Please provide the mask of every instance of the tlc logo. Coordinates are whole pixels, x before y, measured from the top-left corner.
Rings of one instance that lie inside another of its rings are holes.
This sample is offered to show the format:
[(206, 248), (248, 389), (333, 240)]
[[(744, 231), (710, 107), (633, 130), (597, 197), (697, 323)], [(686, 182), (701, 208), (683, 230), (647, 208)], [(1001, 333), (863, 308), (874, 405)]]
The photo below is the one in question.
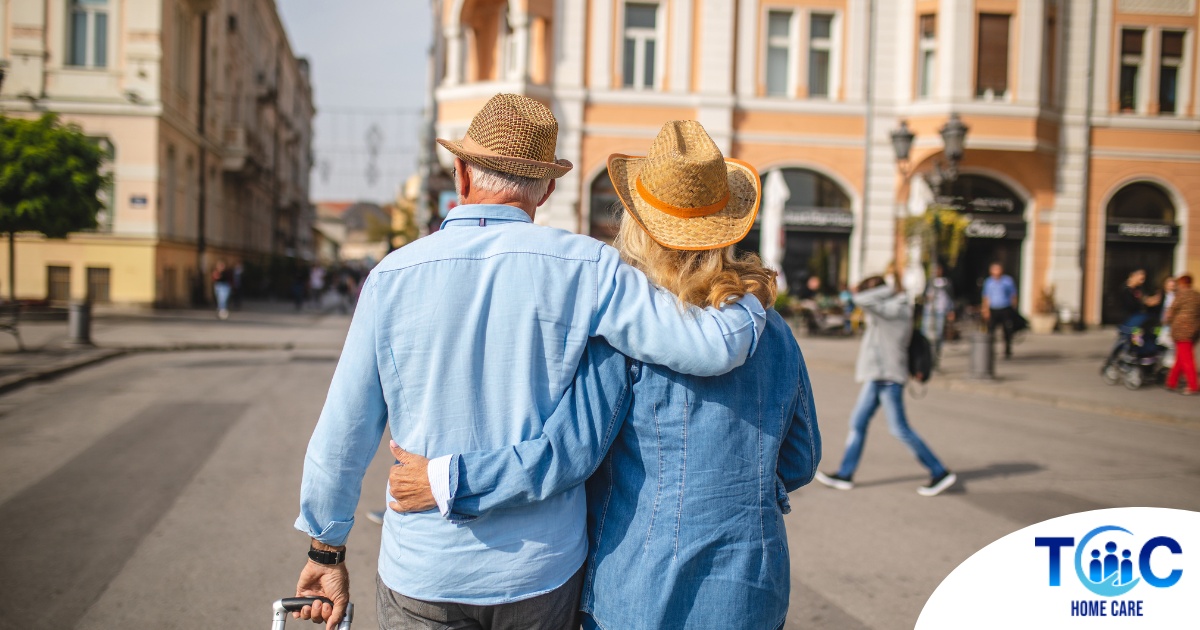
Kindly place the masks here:
[(1179, 556), (1183, 551), (1175, 539), (1163, 535), (1151, 538), (1138, 547), (1131, 531), (1117, 526), (1108, 525), (1094, 529), (1086, 534), (1077, 545), (1072, 537), (1035, 537), (1035, 547), (1047, 547), (1049, 559), (1049, 586), (1060, 586), (1061, 549), (1075, 546), (1074, 563), (1076, 576), (1089, 591), (1104, 597), (1118, 597), (1128, 592), (1142, 581), (1156, 588), (1168, 588), (1177, 583), (1182, 575), (1182, 569), (1175, 568), (1164, 576), (1154, 573), (1151, 564), (1152, 557), (1157, 550), (1162, 549), (1159, 555), (1168, 554)]

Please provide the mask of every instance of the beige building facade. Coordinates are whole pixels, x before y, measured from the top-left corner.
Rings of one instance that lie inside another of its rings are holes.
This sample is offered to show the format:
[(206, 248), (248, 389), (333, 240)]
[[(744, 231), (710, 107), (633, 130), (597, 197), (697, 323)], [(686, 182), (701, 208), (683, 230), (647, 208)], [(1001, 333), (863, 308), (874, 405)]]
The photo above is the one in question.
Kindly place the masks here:
[(0, 109), (5, 115), (26, 117), (54, 111), (110, 148), (113, 185), (105, 194), (108, 207), (97, 230), (53, 241), (31, 234), (17, 236), (17, 298), (58, 301), (87, 298), (116, 304), (178, 306), (208, 293), (209, 274), (218, 260), (265, 271), (283, 259), (312, 258), (314, 210), (309, 202), (313, 101), (307, 61), (294, 55), (272, 0), (0, 0), (0, 58), (7, 62), (7, 75), (0, 89)]
[[(1003, 262), (1020, 286), (1020, 308), (1028, 313), (1040, 292), (1053, 286), (1057, 305), (1091, 324), (1112, 319), (1111, 296), (1132, 268), (1145, 267), (1154, 283), (1185, 268), (1200, 273), (1200, 75), (1197, 71), (1198, 3), (1190, 0), (435, 0), (441, 26), (437, 47), (438, 136), (461, 137), (475, 111), (495, 92), (519, 92), (548, 103), (560, 120), (559, 154), (576, 165), (538, 215), (539, 222), (602, 237), (611, 233), (613, 196), (605, 172), (609, 153), (642, 154), (664, 121), (685, 118), (702, 122), (727, 156), (749, 161), (765, 175), (780, 169), (791, 193), (785, 209), (784, 268), (792, 287), (815, 273), (828, 285), (855, 281), (905, 257), (902, 222), (936, 200), (957, 206), (971, 217), (967, 245), (954, 278), (961, 300), (978, 303), (979, 283), (990, 261)], [(957, 181), (938, 200), (923, 178), (944, 155), (938, 131), (954, 112), (970, 127)], [(916, 134), (907, 172), (898, 168), (891, 135), (903, 120)], [(754, 230), (744, 246), (757, 250), (759, 235)]]

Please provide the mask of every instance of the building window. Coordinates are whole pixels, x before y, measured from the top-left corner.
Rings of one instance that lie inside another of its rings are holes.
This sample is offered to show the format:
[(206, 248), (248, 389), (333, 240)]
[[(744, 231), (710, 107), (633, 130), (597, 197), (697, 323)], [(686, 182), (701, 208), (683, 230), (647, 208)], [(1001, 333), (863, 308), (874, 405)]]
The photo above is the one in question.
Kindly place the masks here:
[(917, 95), (920, 98), (928, 98), (933, 95), (936, 69), (936, 14), (920, 15), (919, 22)]
[(976, 96), (988, 100), (1006, 97), (1008, 92), (1010, 25), (1011, 16), (1002, 14), (979, 14), (979, 23), (976, 78)]
[(177, 192), (177, 172), (176, 155), (174, 147), (169, 145), (166, 151), (166, 162), (164, 188), (162, 196), (163, 202), (163, 225), (160, 233), (169, 237), (175, 235)]
[(501, 11), (499, 23), (500, 28), (499, 39), (501, 43), (500, 49), (502, 56), (501, 71), (499, 79), (517, 78), (520, 74), (518, 49), (519, 43), (510, 19), (509, 9), (506, 5)]
[(655, 3), (627, 3), (625, 6), (623, 60), (623, 87), (638, 89), (652, 89), (656, 86), (657, 74), (656, 69), (658, 41), (658, 13), (659, 5)]
[(1119, 109), (1123, 112), (1131, 112), (1138, 111), (1139, 103), (1138, 93), (1144, 54), (1145, 31), (1137, 29), (1123, 29), (1121, 39), (1121, 59), (1119, 83)]
[(70, 300), (70, 267), (66, 266), (47, 266), (47, 300), (53, 302), (65, 302)]
[(108, 303), (111, 301), (110, 294), (110, 269), (106, 267), (88, 267), (86, 271), (87, 281), (87, 298), (90, 303)]
[(623, 207), (613, 185), (606, 169), (595, 177), (590, 188), (590, 218), (589, 235), (596, 239), (611, 243), (618, 233), (623, 212)]
[(790, 60), (792, 47), (792, 25), (793, 13), (788, 11), (769, 11), (767, 25), (766, 72), (766, 95), (771, 96), (791, 96), (794, 92), (791, 80)]
[(70, 40), (68, 62), (70, 66), (93, 68), (104, 68), (107, 64), (108, 40), (108, 23), (107, 0), (72, 0), (70, 6)]
[(1058, 34), (1057, 21), (1054, 16), (1047, 16), (1043, 36), (1043, 57), (1041, 91), (1041, 103), (1046, 106), (1057, 106), (1058, 81), (1057, 70), (1058, 66), (1057, 49)]
[(177, 4), (174, 9), (176, 34), (175, 51), (175, 77), (177, 89), (186, 94), (190, 90), (192, 47), (192, 21), (191, 16), (187, 9)]
[(808, 97), (830, 97), (831, 90), (833, 39), (833, 15), (815, 13), (810, 15), (808, 81)]
[(1162, 31), (1161, 36), (1159, 82), (1159, 94), (1158, 101), (1160, 114), (1175, 114), (1178, 110), (1179, 80), (1183, 63), (1184, 37), (1185, 33), (1180, 31)]

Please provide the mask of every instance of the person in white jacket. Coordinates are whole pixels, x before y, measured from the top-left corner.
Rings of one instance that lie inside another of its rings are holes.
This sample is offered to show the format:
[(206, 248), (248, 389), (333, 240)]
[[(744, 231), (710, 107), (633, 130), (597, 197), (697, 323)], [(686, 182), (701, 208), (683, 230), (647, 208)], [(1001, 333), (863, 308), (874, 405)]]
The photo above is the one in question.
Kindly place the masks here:
[(904, 406), (903, 393), (908, 377), (908, 348), (912, 333), (913, 306), (906, 293), (898, 287), (888, 286), (882, 276), (874, 276), (861, 281), (853, 301), (866, 313), (866, 326), (857, 361), (856, 381), (863, 384), (857, 403), (851, 415), (846, 448), (840, 467), (835, 474), (816, 473), (816, 479), (827, 487), (848, 491), (854, 487), (853, 478), (861, 457), (869, 422), (882, 402), (891, 433), (911, 450), (921, 464), (927, 468), (931, 476), (930, 482), (916, 489), (923, 496), (937, 496), (958, 481), (956, 475), (945, 467), (908, 423)]

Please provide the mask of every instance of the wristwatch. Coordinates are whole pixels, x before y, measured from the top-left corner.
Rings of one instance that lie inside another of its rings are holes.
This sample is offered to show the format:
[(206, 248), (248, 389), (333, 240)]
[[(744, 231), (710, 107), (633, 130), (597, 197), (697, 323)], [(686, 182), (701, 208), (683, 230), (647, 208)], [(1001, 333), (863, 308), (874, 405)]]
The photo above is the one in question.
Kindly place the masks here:
[(345, 559), (345, 549), (337, 551), (325, 550), (320, 550), (311, 546), (308, 555), (309, 559), (319, 564), (331, 566), (341, 564)]

